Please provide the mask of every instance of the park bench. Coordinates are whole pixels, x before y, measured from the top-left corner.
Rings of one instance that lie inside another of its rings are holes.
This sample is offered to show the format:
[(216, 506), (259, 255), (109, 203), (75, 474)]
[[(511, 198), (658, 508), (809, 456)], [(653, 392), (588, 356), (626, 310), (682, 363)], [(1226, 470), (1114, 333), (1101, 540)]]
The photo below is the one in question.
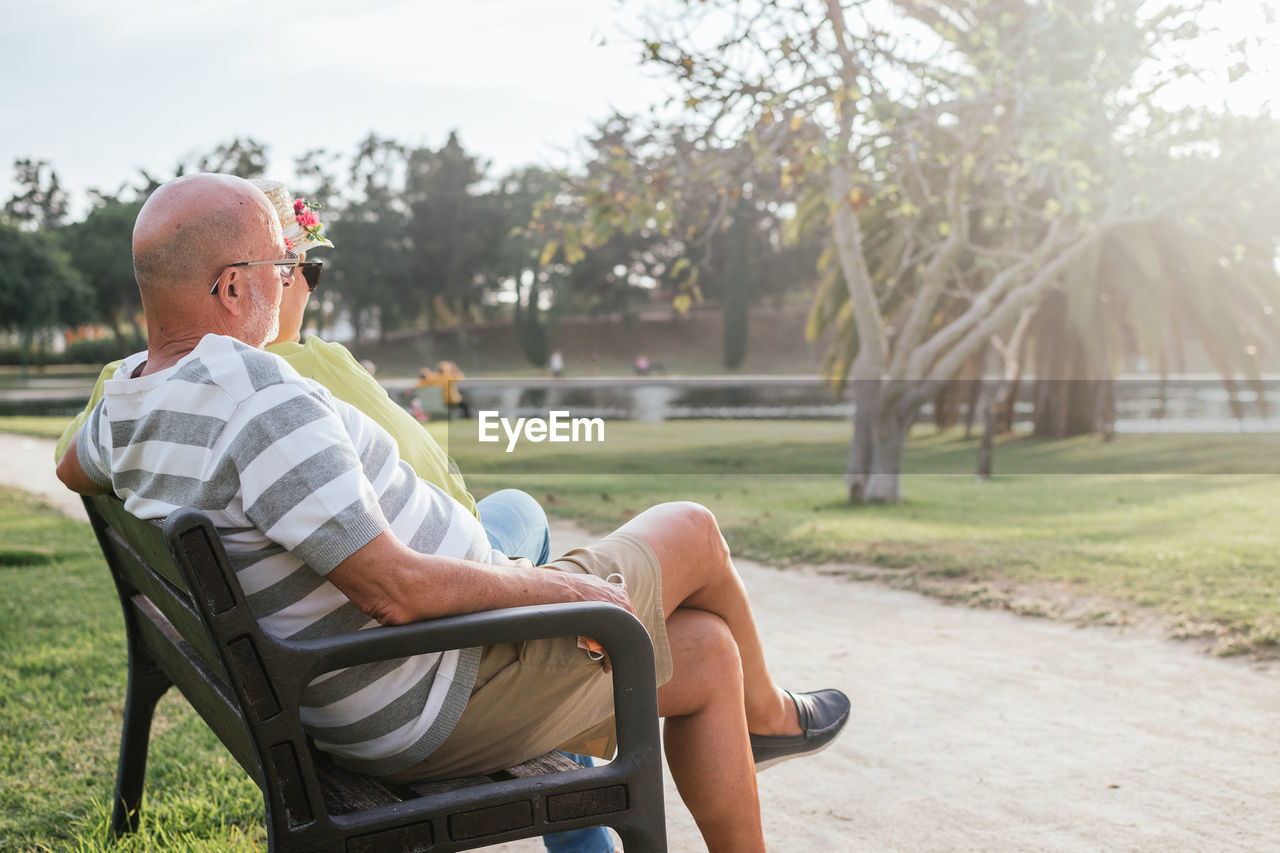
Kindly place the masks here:
[[(461, 850), (604, 823), (618, 831), (627, 851), (666, 851), (653, 653), (647, 634), (635, 617), (610, 604), (584, 603), (490, 611), (299, 642), (282, 641), (264, 634), (250, 613), (214, 526), (205, 515), (187, 508), (162, 523), (135, 519), (114, 496), (85, 498), (84, 504), (121, 597), (128, 643), (128, 683), (112, 820), (113, 836), (134, 832), (138, 827), (152, 717), (156, 703), (171, 685), (181, 692), (263, 791), (269, 850), (358, 853)], [(610, 763), (587, 769), (555, 753), (489, 775), (410, 786), (395, 786), (341, 769), (311, 745), (299, 722), (298, 705), (303, 688), (319, 674), (357, 664), (455, 648), (576, 634), (596, 638), (611, 656), (619, 754)]]

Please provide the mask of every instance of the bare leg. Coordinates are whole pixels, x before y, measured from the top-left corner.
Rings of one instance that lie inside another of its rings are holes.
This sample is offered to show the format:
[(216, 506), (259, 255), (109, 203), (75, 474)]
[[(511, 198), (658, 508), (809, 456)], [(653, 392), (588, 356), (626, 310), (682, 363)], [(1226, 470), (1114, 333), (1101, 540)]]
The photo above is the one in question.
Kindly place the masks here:
[(670, 619), (678, 608), (693, 608), (715, 614), (727, 625), (736, 643), (742, 664), (743, 698), (749, 731), (761, 735), (797, 734), (801, 731), (796, 707), (773, 680), (767, 669), (762, 646), (745, 589), (733, 565), (727, 545), (711, 512), (697, 503), (674, 502), (659, 505), (643, 512), (620, 528), (646, 540), (656, 553), (662, 569), (663, 601), (664, 614)]
[(664, 736), (668, 765), (682, 798), (697, 823), (710, 852), (725, 851), (740, 853), (764, 850), (755, 768), (751, 758), (746, 719), (742, 705), (742, 678), (737, 645), (725, 622), (709, 612), (682, 608), (673, 613), (666, 624), (674, 665), (674, 677), (658, 690), (659, 713), (666, 718)]

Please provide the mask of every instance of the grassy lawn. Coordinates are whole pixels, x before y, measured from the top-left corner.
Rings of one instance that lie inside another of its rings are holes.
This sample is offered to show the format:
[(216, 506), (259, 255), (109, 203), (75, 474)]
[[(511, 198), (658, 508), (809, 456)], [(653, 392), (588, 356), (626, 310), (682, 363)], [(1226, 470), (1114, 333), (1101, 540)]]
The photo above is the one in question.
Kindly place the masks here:
[(56, 439), (60, 437), (70, 418), (59, 416), (0, 416), (0, 432), (4, 432)]
[[(651, 503), (678, 497), (701, 501), (716, 511), (736, 552), (782, 566), (799, 562), (824, 564), (823, 571), (855, 578), (871, 577), (966, 603), (1089, 621), (1122, 621), (1155, 613), (1187, 635), (1213, 637), (1220, 652), (1280, 653), (1280, 527), (1280, 477), (1253, 472), (1275, 455), (1272, 437), (1124, 437), (1113, 445), (1009, 438), (998, 448), (996, 481), (972, 482), (973, 444), (954, 436), (919, 435), (908, 450), (903, 504), (854, 508), (843, 502), (841, 477), (806, 472), (843, 467), (846, 425), (755, 423), (610, 424), (612, 445), (583, 463), (546, 444), (533, 447), (516, 462), (466, 439), (467, 425), (432, 424), (429, 430), (450, 444), (476, 493), (514, 484), (533, 493), (555, 514), (604, 532)], [(150, 756), (143, 833), (117, 847), (105, 843), (126, 674), (123, 627), (116, 597), (89, 527), (56, 514), (25, 493), (0, 489), (0, 655), (0, 850), (62, 851), (155, 850), (231, 851), (260, 849), (265, 840), (258, 791), (179, 696), (166, 697), (158, 711)], [(0, 430), (57, 436), (65, 419), (0, 419)]]
[[(1121, 622), (1156, 614), (1181, 635), (1210, 637), (1219, 651), (1280, 655), (1280, 527), (1280, 437), (1272, 435), (1130, 435), (1105, 445), (1086, 437), (1054, 441), (1008, 436), (996, 448), (996, 480), (973, 482), (976, 442), (922, 427), (910, 442), (904, 465), (902, 505), (853, 507), (844, 502), (841, 477), (824, 472), (843, 470), (849, 426), (825, 421), (674, 421), (657, 424), (611, 422), (603, 444), (522, 444), (510, 455), (498, 444), (478, 444), (475, 422), (429, 423), (428, 430), (451, 451), (477, 494), (506, 486), (522, 487), (539, 498), (551, 513), (604, 533), (652, 503), (679, 498), (700, 501), (717, 512), (734, 552), (778, 565), (800, 562), (830, 564), (826, 570), (854, 577), (877, 576), (888, 583), (967, 603), (1088, 621)], [(0, 418), (0, 429), (56, 437), (66, 420), (61, 418)]]
[(228, 851), (260, 849), (265, 841), (258, 790), (203, 723), (177, 694), (162, 699), (153, 728), (154, 739), (149, 761), (146, 813), (158, 819), (159, 828), (144, 820), (144, 833), (123, 846), (106, 844), (126, 677), (124, 634), (119, 603), (90, 528), (83, 523), (65, 519), (30, 496), (0, 489), (0, 580), (0, 650), (5, 664), (0, 668), (0, 850), (49, 851), (130, 851), (153, 850)]
[(678, 498), (700, 501), (717, 512), (734, 552), (775, 564), (830, 563), (829, 570), (854, 577), (879, 577), (893, 584), (964, 602), (1087, 621), (1123, 622), (1158, 614), (1180, 635), (1212, 638), (1218, 652), (1280, 653), (1280, 532), (1274, 522), (1280, 507), (1276, 436), (1126, 436), (1109, 445), (1082, 438), (1048, 442), (1009, 436), (996, 449), (997, 479), (981, 484), (972, 479), (976, 442), (925, 430), (911, 441), (904, 465), (902, 505), (853, 507), (844, 502), (841, 477), (812, 472), (843, 469), (849, 427), (839, 423), (671, 422), (657, 425), (611, 424), (606, 444), (570, 453), (550, 444), (523, 445), (512, 454), (479, 445), (456, 423), (447, 434), (451, 451), (477, 492), (512, 485), (531, 491), (554, 515), (579, 521), (597, 532), (607, 531), (651, 503)]
[[(551, 513), (604, 533), (652, 503), (679, 498), (700, 501), (715, 511), (735, 552), (773, 564), (830, 563), (829, 570), (855, 577), (874, 576), (899, 586), (969, 603), (1090, 621), (1126, 621), (1156, 612), (1180, 635), (1211, 637), (1220, 652), (1280, 653), (1280, 531), (1273, 521), (1280, 512), (1280, 437), (1272, 435), (1130, 435), (1105, 445), (1086, 437), (1054, 441), (1008, 436), (996, 448), (996, 480), (979, 484), (972, 480), (977, 442), (923, 428), (911, 439), (904, 464), (903, 504), (852, 508), (843, 499), (840, 471), (847, 452), (849, 426), (829, 421), (674, 421), (655, 424), (612, 422), (604, 443), (565, 445), (523, 443), (508, 455), (505, 442), (479, 444), (475, 422), (430, 423), (427, 428), (453, 455), (477, 493), (515, 485), (537, 496)], [(0, 430), (57, 437), (65, 418), (0, 418)]]

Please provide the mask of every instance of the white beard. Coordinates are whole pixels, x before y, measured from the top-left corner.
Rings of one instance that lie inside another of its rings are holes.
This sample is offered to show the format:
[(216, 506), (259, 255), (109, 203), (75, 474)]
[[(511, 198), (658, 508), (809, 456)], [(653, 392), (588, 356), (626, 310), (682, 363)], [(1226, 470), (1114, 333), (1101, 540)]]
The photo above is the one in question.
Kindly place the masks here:
[[(253, 288), (249, 290), (250, 301), (251, 323), (246, 329), (247, 343), (255, 347), (260, 348), (273, 341), (278, 337), (280, 325), (280, 307), (278, 302), (273, 305), (259, 289)], [(261, 330), (261, 336), (254, 333)]]

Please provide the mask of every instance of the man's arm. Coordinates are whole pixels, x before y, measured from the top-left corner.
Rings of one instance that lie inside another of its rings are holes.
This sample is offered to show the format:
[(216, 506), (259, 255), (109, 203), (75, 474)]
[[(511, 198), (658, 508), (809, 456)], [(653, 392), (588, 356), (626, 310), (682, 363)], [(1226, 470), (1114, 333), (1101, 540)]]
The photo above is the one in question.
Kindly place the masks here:
[(101, 371), (92, 390), (90, 397), (84, 408), (64, 430), (56, 443), (54, 457), (56, 461), (61, 459), (70, 445), (71, 440), (77, 433), (88, 417), (93, 408), (104, 395), (106, 381), (113, 378), (122, 360), (116, 360), (106, 365)]
[(89, 478), (80, 465), (77, 446), (79, 437), (77, 433), (71, 440), (56, 469), (57, 478), (69, 489), (79, 494), (89, 496), (100, 495), (110, 493), (110, 489)]
[(439, 617), (517, 606), (582, 601), (604, 601), (635, 612), (624, 589), (591, 575), (579, 575), (544, 569), (492, 565), (458, 558), (421, 554), (408, 548), (389, 532), (383, 532), (338, 564), (326, 577), (360, 609), (383, 625), (402, 624)]

